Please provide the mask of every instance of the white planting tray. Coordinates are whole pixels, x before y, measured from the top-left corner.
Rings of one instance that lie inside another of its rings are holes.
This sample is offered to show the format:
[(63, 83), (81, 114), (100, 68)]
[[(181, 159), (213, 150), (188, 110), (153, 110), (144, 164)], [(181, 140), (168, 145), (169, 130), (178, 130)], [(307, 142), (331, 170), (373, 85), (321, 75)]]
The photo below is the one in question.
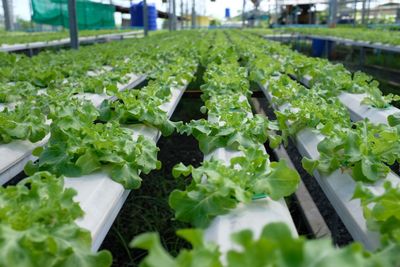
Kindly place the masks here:
[[(79, 99), (84, 99), (92, 102), (94, 106), (98, 107), (104, 100), (113, 98), (113, 96), (108, 95), (104, 93), (103, 94), (87, 93), (81, 93), (74, 96), (75, 97)], [(124, 84), (117, 84), (118, 90), (119, 91), (124, 91), (133, 88), (142, 82), (147, 78), (143, 75), (129, 74), (128, 75), (130, 79), (128, 83)]]
[[(22, 50), (31, 49), (51, 47), (66, 45), (70, 43), (70, 38), (63, 38), (63, 39), (44, 42), (38, 42), (26, 43), (7, 45), (9, 44), (4, 44), (0, 46), (0, 52), (13, 52)], [(130, 36), (136, 36), (144, 34), (139, 31), (133, 31), (131, 32), (120, 33), (112, 34), (106, 34), (94, 36), (82, 37), (78, 38), (80, 43), (94, 43), (101, 40), (116, 40), (123, 39)]]
[(389, 44), (375, 43), (365, 41), (348, 39), (339, 37), (331, 36), (308, 35), (307, 35), (299, 35), (312, 39), (319, 39), (331, 41), (343, 44), (349, 46), (354, 46), (365, 47), (375, 49), (384, 50), (393, 52), (400, 53), (400, 46), (393, 45)]
[[(393, 106), (383, 109), (372, 107), (361, 103), (363, 99), (368, 95), (366, 94), (355, 94), (346, 92), (342, 92), (338, 97), (340, 101), (344, 104), (349, 111), (350, 115), (352, 121), (358, 121), (367, 118), (373, 123), (379, 124), (380, 123), (384, 124), (388, 124), (387, 119), (388, 116), (400, 111), (399, 109)], [(305, 76), (299, 80), (309, 88), (310, 77)]]
[[(65, 178), (65, 187), (74, 188), (77, 192), (75, 199), (79, 203), (85, 214), (83, 218), (81, 218), (76, 221), (79, 226), (90, 231), (92, 238), (92, 250), (97, 251), (104, 239), (127, 197), (130, 191), (123, 188), (121, 184), (115, 182), (104, 172), (97, 172), (85, 176), (73, 178)], [(178, 89), (172, 89), (172, 95), (170, 101), (160, 106), (162, 110), (166, 111), (169, 117), (171, 117), (183, 94), (186, 88), (186, 85)], [(134, 136), (142, 135), (157, 142), (161, 134), (156, 128), (142, 125), (137, 125), (128, 128), (136, 130)]]
[(388, 116), (400, 111), (399, 109), (393, 106), (384, 109), (380, 109), (372, 107), (367, 105), (361, 104), (362, 100), (365, 98), (366, 94), (355, 94), (344, 92), (338, 96), (339, 100), (346, 106), (350, 113), (351, 119), (354, 121), (358, 121), (367, 118), (373, 123), (379, 124), (380, 123), (384, 124), (388, 124), (387, 119)]

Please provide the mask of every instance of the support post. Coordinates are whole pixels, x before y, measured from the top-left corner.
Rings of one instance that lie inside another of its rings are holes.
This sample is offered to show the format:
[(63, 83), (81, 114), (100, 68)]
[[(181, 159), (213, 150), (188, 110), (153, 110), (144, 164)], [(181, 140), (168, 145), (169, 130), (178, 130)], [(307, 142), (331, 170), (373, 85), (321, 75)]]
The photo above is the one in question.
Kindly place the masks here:
[(184, 24), (184, 7), (183, 0), (180, 0), (180, 13), (181, 19), (180, 28), (183, 29), (184, 27), (183, 28)]
[(400, 8), (398, 8), (396, 14), (396, 23), (400, 23)]
[(257, 27), (258, 25), (259, 9), (259, 5), (260, 1), (258, 0), (257, 0), (253, 3), (255, 4), (254, 15), (254, 22), (253, 27)]
[(358, 1), (356, 0), (354, 2), (354, 9), (353, 13), (354, 11), (353, 18), (353, 26), (357, 25), (356, 24), (357, 12), (357, 5)]
[(366, 0), (368, 1), (367, 10), (367, 18), (366, 23), (369, 23), (370, 15), (370, 8), (371, 0)]
[(172, 3), (171, 1), (173, 0), (168, 0), (168, 5), (167, 9), (168, 17), (168, 30), (171, 31), (172, 31)]
[(177, 23), (176, 8), (176, 0), (172, 0), (172, 10), (173, 8), (172, 12), (173, 10), (172, 14), (173, 12), (172, 21), (172, 28), (175, 32), (177, 29)]
[(185, 28), (189, 29), (189, 25), (190, 23), (188, 19), (189, 17), (189, 4), (188, 0), (186, 0), (185, 15), (185, 26), (186, 26)]
[(192, 29), (196, 28), (196, 15), (195, 4), (195, 0), (192, 0)]
[(337, 14), (337, 0), (330, 0), (329, 13), (329, 27), (334, 27), (336, 26)]
[(69, 23), (70, 43), (72, 49), (79, 49), (78, 29), (77, 19), (76, 10), (76, 0), (68, 0), (68, 9)]
[(246, 0), (243, 0), (243, 4), (242, 15), (242, 28), (246, 27), (245, 26), (245, 12)]
[(5, 29), (8, 31), (12, 31), (13, 29), (13, 24), (12, 20), (13, 20), (10, 8), (12, 8), (13, 7), (9, 5), (9, 0), (2, 0), (3, 7), (4, 13), (5, 25)]
[(145, 37), (148, 36), (148, 12), (147, 1), (145, 0), (143, 0), (143, 21), (144, 31), (144, 35)]
[(361, 23), (363, 25), (365, 25), (366, 21), (365, 19), (366, 15), (366, 0), (362, 0), (362, 4)]

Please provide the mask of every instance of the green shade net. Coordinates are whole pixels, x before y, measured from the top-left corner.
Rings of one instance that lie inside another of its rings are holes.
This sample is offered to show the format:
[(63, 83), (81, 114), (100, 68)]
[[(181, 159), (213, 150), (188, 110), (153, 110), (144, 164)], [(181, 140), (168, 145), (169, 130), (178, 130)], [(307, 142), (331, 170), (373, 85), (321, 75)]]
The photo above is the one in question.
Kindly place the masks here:
[[(115, 23), (114, 16), (115, 8), (113, 5), (109, 5), (93, 2), (86, 0), (76, 0), (76, 7), (78, 26), (79, 30), (90, 29), (115, 28)], [(69, 28), (68, 5), (68, 0), (31, 0), (33, 9), (32, 20), (37, 23), (64, 27)]]

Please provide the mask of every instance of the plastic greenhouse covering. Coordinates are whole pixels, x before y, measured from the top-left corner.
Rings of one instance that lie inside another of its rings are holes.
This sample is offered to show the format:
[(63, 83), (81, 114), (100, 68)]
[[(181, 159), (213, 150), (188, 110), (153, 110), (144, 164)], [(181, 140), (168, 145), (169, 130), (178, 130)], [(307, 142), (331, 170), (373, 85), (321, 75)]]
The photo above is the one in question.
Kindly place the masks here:
[[(114, 14), (115, 10), (115, 6), (92, 2), (87, 0), (77, 0), (76, 6), (78, 25), (79, 29), (87, 29), (110, 28), (115, 27)], [(32, 20), (37, 23), (58, 26), (69, 27), (68, 6), (68, 0), (31, 0), (33, 12)]]

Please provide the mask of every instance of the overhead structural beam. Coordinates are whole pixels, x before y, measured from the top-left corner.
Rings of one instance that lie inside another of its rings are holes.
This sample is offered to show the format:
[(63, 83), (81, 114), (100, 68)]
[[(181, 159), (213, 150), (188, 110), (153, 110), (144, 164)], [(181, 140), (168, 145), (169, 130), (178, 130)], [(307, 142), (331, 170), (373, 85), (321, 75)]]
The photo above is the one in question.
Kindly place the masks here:
[[(130, 10), (129, 7), (126, 7), (115, 5), (116, 11), (124, 14), (130, 14)], [(167, 19), (171, 16), (168, 13), (163, 11), (157, 10), (157, 17), (160, 18)], [(184, 20), (188, 20), (189, 22), (189, 19), (185, 19), (187, 18), (181, 16), (177, 16), (177, 20), (181, 21)]]
[(5, 29), (8, 31), (12, 31), (13, 29), (13, 22), (12, 13), (10, 8), (12, 8), (13, 7), (8, 4), (12, 4), (8, 1), (10, 0), (2, 0), (3, 7), (4, 13), (5, 25)]
[(71, 48), (74, 49), (79, 49), (78, 29), (77, 17), (76, 10), (76, 0), (68, 0), (68, 6), (69, 26), (70, 40)]

